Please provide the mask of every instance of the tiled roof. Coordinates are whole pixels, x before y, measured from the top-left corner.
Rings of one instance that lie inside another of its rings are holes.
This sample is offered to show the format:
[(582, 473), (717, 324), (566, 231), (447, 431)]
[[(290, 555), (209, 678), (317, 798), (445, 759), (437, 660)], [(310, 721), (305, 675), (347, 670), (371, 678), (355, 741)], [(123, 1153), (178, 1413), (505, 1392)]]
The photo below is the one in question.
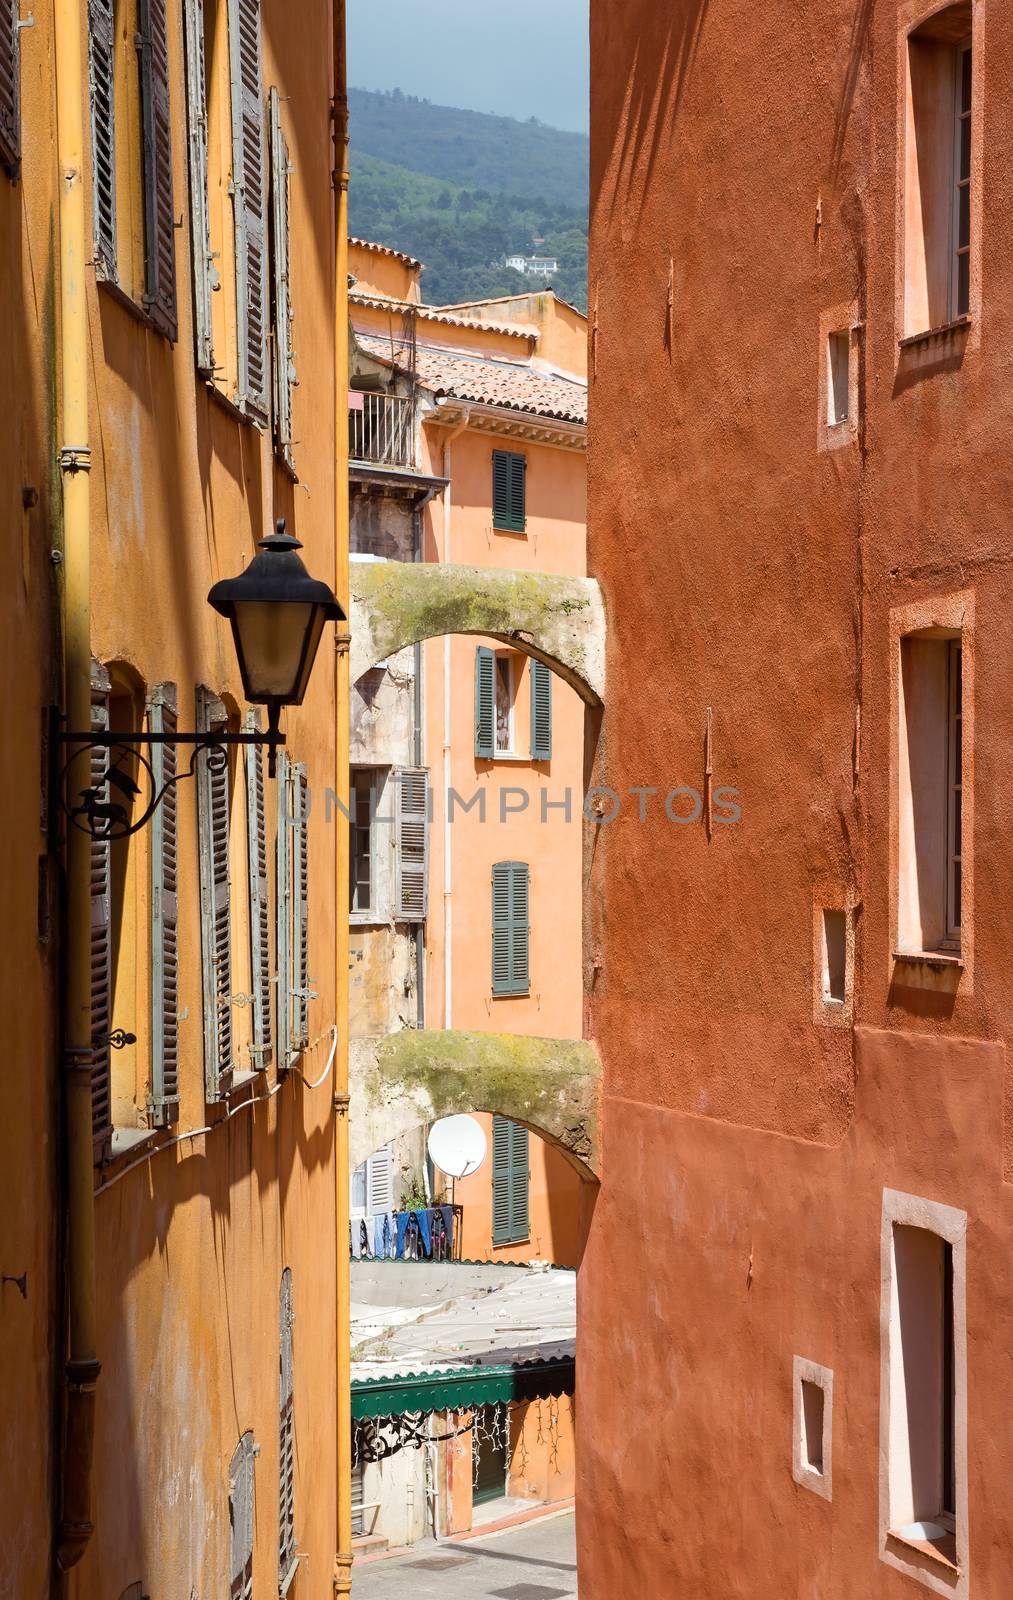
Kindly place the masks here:
[(413, 269), (424, 270), (423, 263), (407, 254), (390, 247), (384, 246), (371, 241), (356, 237), (349, 237), (349, 244), (398, 260)]
[[(535, 368), (526, 363), (475, 357), (457, 351), (419, 344), (416, 353), (417, 372), (421, 384), (437, 396), (445, 396), (512, 409), (539, 416), (584, 424), (587, 418), (587, 390), (585, 385)], [(356, 332), (357, 341), (371, 357), (389, 363), (391, 354), (390, 340), (383, 337)]]
[(475, 317), (467, 318), (419, 303), (401, 301), (394, 298), (373, 293), (358, 292), (353, 289), (349, 295), (350, 304), (400, 313), (414, 311), (420, 321), (428, 321), (451, 326), (475, 329), (536, 341), (539, 336), (537, 327), (525, 324), (481, 322)]

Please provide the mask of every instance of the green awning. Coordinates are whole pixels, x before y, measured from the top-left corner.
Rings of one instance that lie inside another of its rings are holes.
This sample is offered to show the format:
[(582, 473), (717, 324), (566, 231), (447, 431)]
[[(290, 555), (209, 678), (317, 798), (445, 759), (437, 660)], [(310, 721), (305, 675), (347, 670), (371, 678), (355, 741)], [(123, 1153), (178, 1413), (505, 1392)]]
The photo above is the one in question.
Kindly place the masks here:
[(575, 1361), (572, 1356), (555, 1359), (501, 1365), (473, 1366), (436, 1373), (400, 1375), (352, 1381), (352, 1420), (361, 1420), (415, 1413), (469, 1410), (481, 1406), (554, 1397), (573, 1394), (575, 1385)]

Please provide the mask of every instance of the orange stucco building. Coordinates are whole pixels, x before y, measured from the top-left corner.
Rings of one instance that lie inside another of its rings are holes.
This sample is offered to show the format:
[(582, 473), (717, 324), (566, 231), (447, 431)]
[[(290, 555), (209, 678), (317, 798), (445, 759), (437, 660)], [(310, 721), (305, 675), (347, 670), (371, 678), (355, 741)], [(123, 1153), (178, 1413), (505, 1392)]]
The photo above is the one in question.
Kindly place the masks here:
[(604, 1176), (580, 1276), (578, 1518), (582, 1600), (637, 1593), (898, 1600), (920, 1594), (995, 1597), (1009, 1589), (1013, 1531), (999, 1485), (1008, 1475), (1008, 1317), (1013, 1201), (1010, 1134), (1007, 789), (1003, 768), (1010, 732), (1007, 170), (1013, 136), (1007, 84), (1013, 16), (1003, 3), (765, 4), (593, 0), (592, 273), (597, 359), (591, 374), (589, 567), (603, 585), (609, 616), (607, 697), (595, 779), (623, 797), (622, 816), (599, 832), (589, 882), (590, 1020), (604, 1062)]

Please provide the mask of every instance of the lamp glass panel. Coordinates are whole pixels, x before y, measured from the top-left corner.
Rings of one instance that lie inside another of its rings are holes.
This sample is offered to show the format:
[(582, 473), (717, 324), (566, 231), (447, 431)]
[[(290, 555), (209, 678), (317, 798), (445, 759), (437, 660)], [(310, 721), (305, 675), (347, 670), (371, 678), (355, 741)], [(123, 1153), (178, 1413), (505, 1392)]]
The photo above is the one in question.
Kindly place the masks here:
[(320, 627), (314, 628), (316, 605), (301, 603), (272, 603), (248, 601), (236, 603), (234, 611), (234, 626), (243, 668), (247, 698), (253, 701), (276, 699), (284, 703), (299, 703), (304, 685), (301, 681), (308, 632), (314, 631), (319, 639)]

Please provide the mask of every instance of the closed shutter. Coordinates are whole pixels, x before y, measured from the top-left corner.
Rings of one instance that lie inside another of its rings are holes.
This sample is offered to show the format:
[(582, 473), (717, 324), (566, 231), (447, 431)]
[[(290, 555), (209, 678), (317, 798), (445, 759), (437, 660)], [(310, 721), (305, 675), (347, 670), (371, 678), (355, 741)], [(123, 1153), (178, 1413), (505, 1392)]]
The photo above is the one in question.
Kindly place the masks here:
[(493, 1245), (503, 1245), (525, 1241), (528, 1237), (529, 1149), (528, 1130), (504, 1117), (496, 1115), (493, 1124), (493, 1158), (492, 1177), (493, 1199)]
[(276, 843), (276, 948), (278, 979), (277, 996), (278, 1042), (278, 1071), (285, 1071), (290, 1067), (292, 1058), (291, 995), (293, 983), (292, 930), (292, 843), (291, 839), (290, 766), (286, 753), (283, 749), (278, 755), (277, 778), (278, 809)]
[(272, 87), (270, 94), (270, 128), (274, 306), (274, 424), (276, 448), (289, 468), (294, 471), (292, 415), (292, 390), (297, 381), (292, 344), (292, 303), (290, 283), (290, 167), (289, 149), (281, 125), (281, 99), (277, 88)]
[(493, 527), (505, 531), (524, 532), (526, 525), (526, 459), (524, 455), (514, 452), (493, 450)]
[(280, 1299), (280, 1380), (279, 1403), (279, 1595), (287, 1594), (297, 1565), (294, 1496), (295, 1459), (294, 1444), (294, 1409), (293, 1290), (291, 1269), (286, 1268), (282, 1275)]
[(21, 150), (20, 106), (20, 57), (19, 0), (0, 0), (0, 165), (12, 179), (18, 176)]
[(296, 980), (293, 989), (293, 1045), (296, 1050), (305, 1048), (309, 1042), (309, 1001), (314, 997), (309, 968), (309, 923), (308, 822), (311, 801), (305, 766), (297, 763), (292, 769), (292, 805), (293, 853), (292, 894), (293, 925), (292, 954)]
[(254, 1484), (254, 1466), (257, 1449), (252, 1432), (247, 1432), (239, 1442), (230, 1464), (229, 1488), (230, 1538), (230, 1581), (229, 1600), (253, 1600)]
[(531, 756), (533, 760), (551, 760), (552, 750), (552, 671), (541, 662), (532, 659), (530, 671), (531, 685)]
[[(179, 990), (178, 913), (177, 791), (174, 781), (177, 771), (177, 746), (173, 743), (152, 743), (151, 755), (155, 792), (166, 790), (152, 817), (150, 827), (151, 908), (152, 1056), (150, 1115), (152, 1126), (166, 1126), (177, 1122), (179, 1110), (178, 1039)], [(151, 733), (175, 734), (177, 726), (176, 688), (172, 683), (157, 685), (147, 704)]]
[(362, 1460), (353, 1464), (351, 1476), (351, 1504), (352, 1510), (351, 1529), (353, 1537), (361, 1536), (365, 1533), (364, 1518), (364, 1470)]
[(115, 0), (88, 0), (90, 113), (91, 121), (93, 213), (93, 252), (96, 271), (99, 277), (115, 282), (117, 278), (116, 156), (114, 79), (115, 71)]
[(196, 366), (202, 375), (211, 376), (214, 370), (212, 293), (220, 284), (211, 249), (208, 183), (208, 142), (203, 0), (184, 0), (189, 181)]
[(529, 869), (526, 863), (508, 862), (494, 864), (492, 883), (492, 991), (495, 996), (526, 995), (529, 991)]
[[(253, 999), (253, 1036), (251, 1051), (255, 1071), (264, 1069), (272, 1058), (270, 932), (270, 919), (263, 748), (251, 745), (246, 747), (247, 822), (249, 884), (249, 917), (251, 952), (251, 979)], [(254, 733), (259, 727), (260, 719), (257, 712), (251, 710), (246, 717), (246, 730)]]
[(391, 1211), (394, 1205), (393, 1183), (394, 1179), (393, 1160), (390, 1148), (385, 1147), (369, 1158), (366, 1165), (367, 1181), (366, 1210), (369, 1215)]
[[(109, 841), (93, 838), (91, 842), (91, 918), (90, 935), (91, 957), (91, 1088), (94, 1150), (96, 1161), (101, 1161), (109, 1153), (112, 1130), (110, 1044), (112, 1005), (111, 850)], [(93, 732), (108, 732), (110, 680), (104, 669), (93, 661), (91, 676), (91, 724)], [(97, 790), (99, 802), (108, 803), (109, 791), (106, 775), (109, 764), (109, 749), (103, 746), (90, 752), (90, 786)]]
[[(232, 997), (229, 768), (216, 752), (204, 751), (198, 756), (198, 830), (200, 871), (205, 1073), (206, 1096), (209, 1101), (219, 1100), (231, 1087), (233, 1068)], [(210, 731), (227, 726), (225, 706), (207, 691), (199, 688), (197, 705), (198, 731)]]
[(476, 653), (475, 688), (475, 756), (481, 759), (494, 759), (496, 746), (495, 693), (495, 654), (493, 650), (479, 646)]
[(396, 829), (395, 920), (413, 923), (425, 921), (428, 909), (429, 786), (428, 773), (419, 768), (401, 768), (394, 771), (396, 806)]
[(143, 149), (145, 220), (145, 308), (158, 330), (174, 343), (177, 335), (177, 319), (171, 125), (166, 0), (139, 0), (139, 38)]
[(266, 188), (264, 164), (264, 110), (262, 94), (261, 0), (229, 0), (228, 8), (232, 103), (233, 166), (232, 183), (235, 219), (239, 379), (238, 403), (254, 419), (266, 422), (269, 411), (267, 333), (268, 312), (267, 267)]

